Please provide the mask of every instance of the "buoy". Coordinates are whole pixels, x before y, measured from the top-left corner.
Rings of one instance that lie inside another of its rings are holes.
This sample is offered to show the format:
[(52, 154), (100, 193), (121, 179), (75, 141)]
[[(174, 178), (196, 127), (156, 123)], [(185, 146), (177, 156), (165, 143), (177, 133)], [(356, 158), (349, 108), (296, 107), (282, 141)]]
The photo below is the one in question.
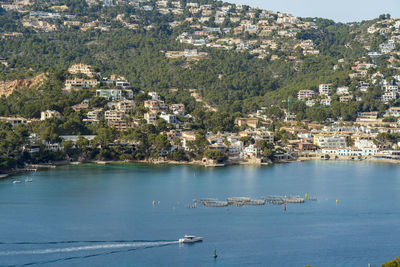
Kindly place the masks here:
[(336, 203), (340, 202), (338, 201), (340, 200), (336, 199)]
[(153, 207), (155, 205), (155, 201), (153, 199), (152, 205), (153, 203)]
[(308, 195), (306, 192), (305, 197), (306, 200), (308, 196)]
[(286, 211), (286, 204), (284, 204), (284, 211)]
[(216, 253), (216, 248), (214, 251), (213, 258), (217, 258), (218, 256)]

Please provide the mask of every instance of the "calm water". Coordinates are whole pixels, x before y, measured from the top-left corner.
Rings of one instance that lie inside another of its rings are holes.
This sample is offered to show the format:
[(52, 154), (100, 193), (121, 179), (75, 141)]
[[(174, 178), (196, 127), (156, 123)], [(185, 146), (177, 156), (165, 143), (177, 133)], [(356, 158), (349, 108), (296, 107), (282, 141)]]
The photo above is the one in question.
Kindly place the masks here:
[[(34, 173), (0, 181), (0, 266), (26, 266), (31, 265), (60, 266), (297, 266), (308, 264), (317, 266), (377, 266), (400, 255), (400, 165), (357, 162), (322, 162), (295, 163), (265, 167), (235, 167), (211, 169), (187, 166), (114, 165), (110, 166), (72, 166)], [(317, 197), (319, 201), (288, 205), (285, 213), (282, 206), (265, 206), (188, 209), (184, 207), (197, 198), (217, 198), (221, 200), (234, 196), (247, 196), (255, 198), (270, 195), (298, 194), (302, 196), (306, 194)], [(191, 245), (179, 245), (175, 241), (185, 233), (203, 236), (204, 242)], [(213, 260), (213, 248), (217, 248), (218, 258)], [(33, 178), (33, 183), (24, 183), (26, 177)], [(16, 178), (24, 182), (18, 184), (11, 183)], [(153, 207), (153, 200), (160, 203)]]

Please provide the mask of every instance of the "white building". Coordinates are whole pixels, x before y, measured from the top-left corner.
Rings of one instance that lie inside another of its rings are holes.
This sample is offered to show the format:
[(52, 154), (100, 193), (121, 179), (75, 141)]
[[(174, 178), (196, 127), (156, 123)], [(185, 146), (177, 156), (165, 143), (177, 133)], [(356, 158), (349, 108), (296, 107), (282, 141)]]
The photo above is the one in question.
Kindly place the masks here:
[(324, 154), (328, 154), (342, 156), (354, 156), (359, 157), (357, 156), (362, 156), (362, 150), (346, 148), (342, 148), (338, 149), (322, 149), (322, 153)]
[(330, 106), (331, 104), (331, 99), (329, 98), (324, 98), (326, 99), (321, 99), (320, 102), (320, 104), (326, 106)]
[(400, 117), (400, 107), (390, 107), (387, 111), (385, 115), (383, 116), (387, 117), (391, 116), (396, 117)]
[(97, 97), (101, 97), (109, 99), (115, 101), (121, 100), (123, 98), (122, 95), (122, 90), (118, 89), (100, 89), (96, 90), (96, 95)]
[(336, 90), (336, 94), (341, 95), (345, 94), (349, 94), (349, 87), (338, 87)]
[(332, 88), (332, 84), (320, 84), (319, 87), (319, 94), (322, 95), (326, 95), (326, 96), (330, 95), (331, 90)]
[(387, 103), (391, 101), (392, 100), (396, 100), (397, 98), (397, 93), (393, 92), (385, 92), (382, 96), (381, 98), (382, 102)]
[(355, 140), (354, 147), (355, 147), (359, 149), (370, 148), (376, 148), (376, 146), (373, 142), (372, 140), (365, 139), (361, 139), (356, 141)]
[(61, 115), (58, 111), (52, 110), (48, 110), (41, 112), (41, 116), (40, 120), (44, 120), (49, 119), (54, 117), (59, 118), (61, 117)]
[(314, 136), (314, 144), (320, 147), (321, 148), (345, 148), (346, 146), (346, 141), (345, 137), (341, 136), (334, 136), (316, 135), (318, 136)]
[(178, 121), (176, 117), (177, 116), (173, 114), (169, 114), (163, 113), (160, 116), (160, 118), (165, 120), (167, 123), (174, 124), (178, 123)]
[(387, 84), (383, 86), (382, 85), (382, 89), (386, 92), (391, 92), (398, 93), (399, 91), (399, 87), (396, 85), (391, 85)]
[(231, 142), (228, 147), (228, 153), (230, 158), (235, 157), (240, 157), (241, 151), (242, 153), (243, 146), (243, 142), (241, 141), (237, 141), (235, 142)]
[(156, 92), (149, 92), (148, 94), (151, 98), (153, 100), (161, 100), (160, 95)]
[(249, 146), (244, 148), (243, 153), (244, 156), (251, 157), (257, 157), (255, 156), (259, 155), (259, 149), (254, 145), (249, 145)]

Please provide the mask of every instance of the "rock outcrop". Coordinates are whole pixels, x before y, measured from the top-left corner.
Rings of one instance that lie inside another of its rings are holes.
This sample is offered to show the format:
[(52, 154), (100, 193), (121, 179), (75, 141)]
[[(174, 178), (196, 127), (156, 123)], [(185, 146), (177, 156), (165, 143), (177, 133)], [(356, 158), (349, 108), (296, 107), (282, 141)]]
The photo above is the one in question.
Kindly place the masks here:
[(31, 88), (35, 86), (37, 86), (43, 83), (47, 78), (44, 73), (43, 73), (29, 79), (20, 80), (4, 81), (0, 81), (0, 97), (4, 95), (6, 97), (7, 97), (12, 94), (15, 90), (18, 90), (25, 87)]

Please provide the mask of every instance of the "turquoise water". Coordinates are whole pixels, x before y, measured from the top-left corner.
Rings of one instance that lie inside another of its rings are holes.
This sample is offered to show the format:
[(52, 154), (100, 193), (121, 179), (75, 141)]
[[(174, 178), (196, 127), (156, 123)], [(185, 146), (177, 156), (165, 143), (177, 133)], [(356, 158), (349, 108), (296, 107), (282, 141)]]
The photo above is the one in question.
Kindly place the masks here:
[[(150, 166), (137, 164), (127, 165), (97, 166), (91, 165), (62, 167), (54, 170), (43, 171), (0, 181), (0, 266), (29, 266), (33, 265), (56, 266), (292, 266), (368, 266), (377, 266), (400, 255), (400, 165), (359, 162), (345, 162), (315, 161), (262, 167), (239, 166), (211, 169), (187, 166)], [(318, 197), (318, 201), (301, 204), (288, 204), (286, 213), (279, 205), (188, 209), (184, 207), (197, 198), (217, 198), (221, 200), (235, 196), (248, 196), (254, 198), (270, 195), (305, 195)], [(191, 245), (180, 245), (175, 241), (186, 233), (204, 237), (204, 242)], [(216, 260), (211, 257), (215, 248), (219, 256)], [(26, 177), (33, 178), (33, 183), (24, 183)], [(11, 183), (16, 178), (24, 182), (18, 184)]]

